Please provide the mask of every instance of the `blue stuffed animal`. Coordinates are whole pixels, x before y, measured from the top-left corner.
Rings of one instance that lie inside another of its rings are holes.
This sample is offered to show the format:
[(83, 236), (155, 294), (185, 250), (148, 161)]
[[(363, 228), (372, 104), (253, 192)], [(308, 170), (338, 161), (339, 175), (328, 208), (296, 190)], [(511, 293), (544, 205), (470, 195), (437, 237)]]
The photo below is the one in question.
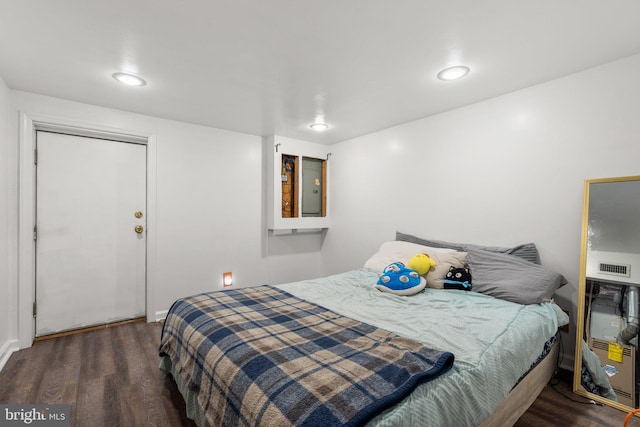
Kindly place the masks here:
[(382, 275), (375, 286), (378, 290), (399, 295), (412, 295), (421, 291), (426, 287), (426, 280), (419, 273), (412, 269), (405, 267), (401, 262), (396, 262), (385, 267)]

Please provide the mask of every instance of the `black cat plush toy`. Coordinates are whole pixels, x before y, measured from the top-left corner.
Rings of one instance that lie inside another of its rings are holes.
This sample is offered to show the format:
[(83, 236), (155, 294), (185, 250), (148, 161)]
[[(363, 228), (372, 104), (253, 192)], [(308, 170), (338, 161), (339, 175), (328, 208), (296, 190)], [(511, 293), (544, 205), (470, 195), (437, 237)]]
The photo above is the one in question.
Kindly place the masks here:
[(472, 289), (472, 279), (469, 267), (457, 268), (451, 266), (445, 278), (444, 283), (444, 289), (453, 289), (466, 290), (468, 291)]

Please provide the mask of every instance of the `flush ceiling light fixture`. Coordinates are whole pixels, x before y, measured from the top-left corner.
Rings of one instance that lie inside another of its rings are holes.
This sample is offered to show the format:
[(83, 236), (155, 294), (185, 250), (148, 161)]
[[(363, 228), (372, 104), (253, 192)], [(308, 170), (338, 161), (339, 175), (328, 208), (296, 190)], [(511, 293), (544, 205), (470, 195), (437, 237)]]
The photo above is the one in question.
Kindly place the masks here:
[(447, 81), (459, 79), (467, 75), (470, 71), (470, 67), (459, 65), (461, 66), (454, 66), (446, 68), (440, 71), (437, 75), (438, 79)]
[(323, 131), (329, 128), (329, 125), (325, 123), (319, 122), (315, 122), (310, 125), (310, 128), (317, 131)]
[(111, 75), (116, 80), (126, 85), (133, 86), (144, 86), (147, 84), (145, 80), (138, 76), (130, 73), (121, 72), (117, 72)]

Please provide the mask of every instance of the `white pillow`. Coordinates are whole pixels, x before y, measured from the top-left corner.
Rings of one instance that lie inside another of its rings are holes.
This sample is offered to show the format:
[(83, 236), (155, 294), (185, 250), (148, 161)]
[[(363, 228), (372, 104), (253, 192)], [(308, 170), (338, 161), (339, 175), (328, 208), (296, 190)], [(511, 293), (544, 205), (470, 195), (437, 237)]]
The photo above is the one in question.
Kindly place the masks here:
[[(409, 259), (418, 254), (425, 253), (438, 262), (432, 255), (439, 253), (457, 253), (455, 249), (440, 248), (436, 248), (403, 241), (389, 241), (383, 243), (378, 250), (365, 262), (364, 267), (371, 269), (381, 274), (386, 266), (394, 262), (401, 262), (406, 265)], [(449, 268), (447, 265), (447, 272)]]
[[(464, 267), (467, 262), (467, 252), (455, 251), (451, 253), (435, 252), (431, 253), (425, 252), (438, 264), (431, 269), (429, 273), (425, 276), (427, 281), (427, 287), (431, 288), (444, 289), (444, 279), (451, 266), (458, 268)], [(473, 277), (473, 270), (472, 272), (471, 271)]]

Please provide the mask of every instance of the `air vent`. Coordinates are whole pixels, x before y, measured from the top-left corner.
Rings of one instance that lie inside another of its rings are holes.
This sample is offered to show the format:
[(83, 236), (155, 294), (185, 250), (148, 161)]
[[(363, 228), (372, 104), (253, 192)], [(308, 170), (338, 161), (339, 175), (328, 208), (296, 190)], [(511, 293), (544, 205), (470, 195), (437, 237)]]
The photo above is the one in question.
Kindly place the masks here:
[(620, 396), (622, 396), (628, 399), (631, 399), (632, 397), (631, 393), (628, 392), (620, 389), (616, 387), (612, 387), (617, 395)]
[(612, 275), (621, 277), (625, 277), (630, 278), (630, 264), (619, 264), (599, 262), (599, 272), (603, 274)]
[[(592, 339), (591, 347), (594, 349), (600, 349), (598, 350), (608, 351), (609, 345), (609, 343), (610, 342), (598, 339), (593, 338), (595, 339)], [(631, 355), (631, 346), (629, 345), (623, 345), (623, 356), (628, 357), (632, 356)]]

